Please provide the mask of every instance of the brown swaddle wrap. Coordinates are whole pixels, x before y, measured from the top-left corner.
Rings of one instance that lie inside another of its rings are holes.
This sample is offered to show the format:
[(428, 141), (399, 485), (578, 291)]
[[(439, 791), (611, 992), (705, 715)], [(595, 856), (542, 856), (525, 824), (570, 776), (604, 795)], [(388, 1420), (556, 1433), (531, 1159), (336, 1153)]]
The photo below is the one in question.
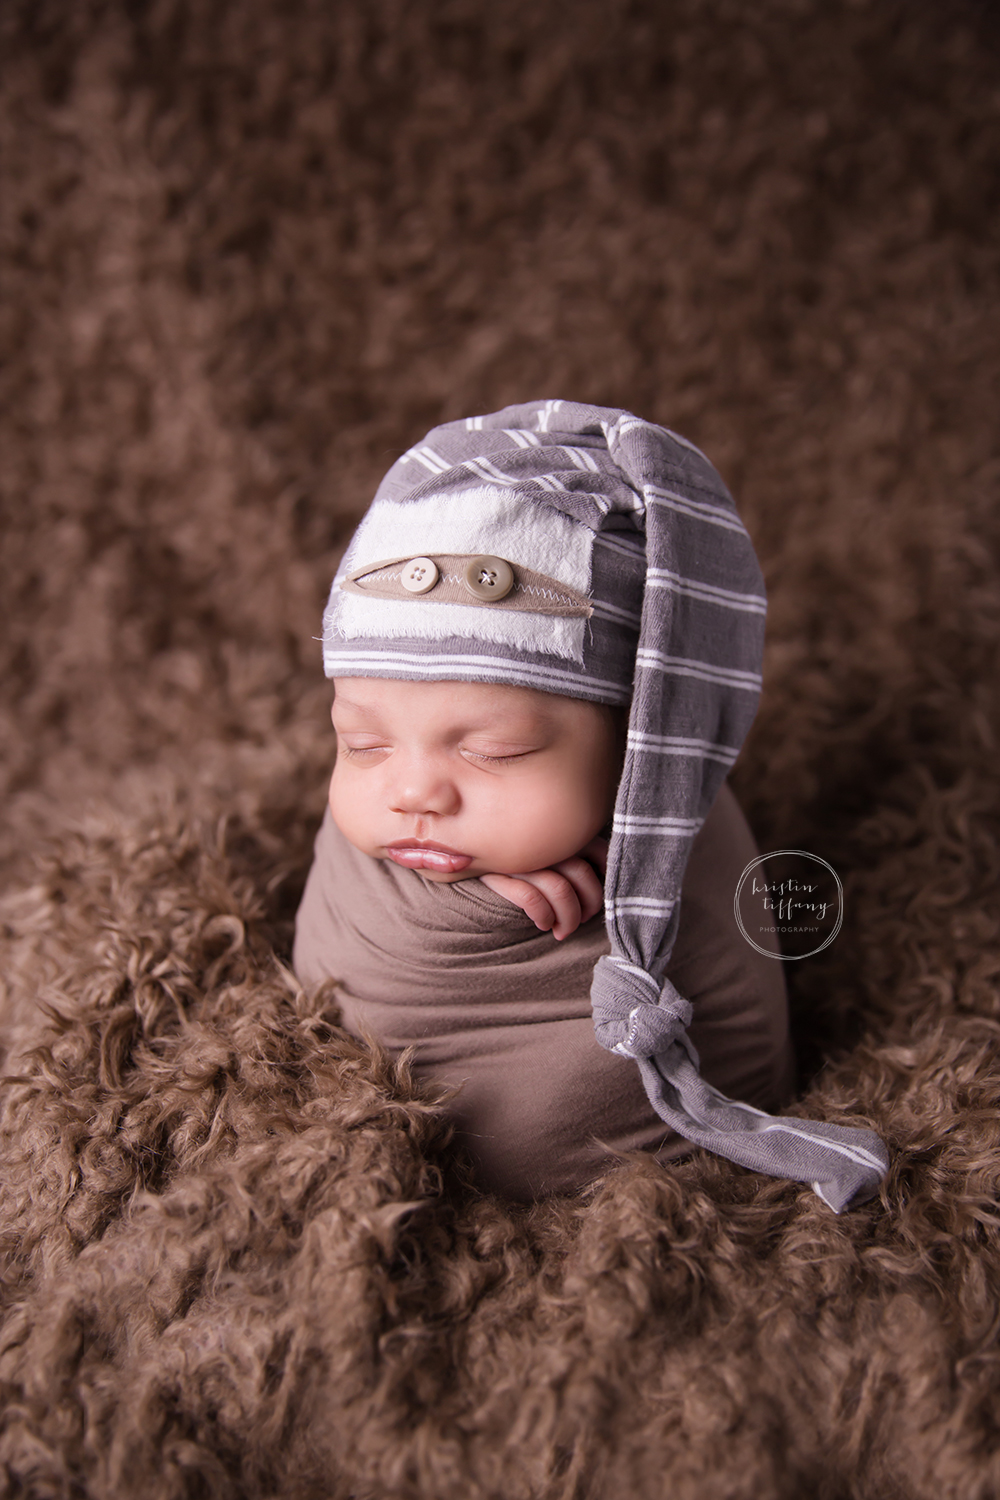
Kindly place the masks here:
[[(297, 917), (294, 966), (303, 984), (336, 978), (343, 1025), (354, 1034), (373, 1038), (394, 1053), (413, 1046), (415, 1076), (460, 1088), (448, 1106), (485, 1188), (520, 1200), (576, 1189), (610, 1165), (608, 1148), (655, 1150), (662, 1161), (693, 1149), (654, 1112), (634, 1064), (601, 1048), (594, 1036), (590, 991), (595, 962), (610, 946), (600, 914), (562, 943), (539, 931), (523, 912), (476, 880), (445, 884), (360, 853), (342, 837), (328, 813), (317, 837), (315, 857)], [(768, 1110), (783, 1102), (791, 1091), (793, 1070), (782, 965), (755, 952), (739, 933), (733, 913), (733, 895), (744, 867), (758, 851), (732, 790), (724, 783), (694, 845), (684, 877), (679, 933), (666, 974), (694, 1006), (690, 1037), (700, 1056), (703, 1076), (726, 1093)]]

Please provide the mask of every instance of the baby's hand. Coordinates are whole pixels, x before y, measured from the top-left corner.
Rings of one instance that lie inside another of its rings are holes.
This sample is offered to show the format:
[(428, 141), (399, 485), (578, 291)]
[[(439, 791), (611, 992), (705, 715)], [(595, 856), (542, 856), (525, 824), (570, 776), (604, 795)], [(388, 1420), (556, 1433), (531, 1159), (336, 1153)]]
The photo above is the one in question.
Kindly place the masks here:
[(541, 931), (551, 930), (554, 937), (560, 942), (599, 911), (603, 903), (602, 881), (594, 868), (595, 863), (603, 874), (606, 868), (608, 840), (596, 837), (580, 854), (548, 868), (516, 876), (490, 874), (479, 877), (487, 887), (523, 910)]

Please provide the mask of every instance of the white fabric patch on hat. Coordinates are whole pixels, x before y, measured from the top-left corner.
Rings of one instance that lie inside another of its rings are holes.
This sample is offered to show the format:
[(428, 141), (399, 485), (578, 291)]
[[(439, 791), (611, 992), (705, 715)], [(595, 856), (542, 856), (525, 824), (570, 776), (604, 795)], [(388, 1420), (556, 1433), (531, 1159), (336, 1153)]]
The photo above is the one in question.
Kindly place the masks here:
[(589, 596), (594, 535), (591, 529), (531, 499), (523, 499), (500, 487), (485, 486), (414, 501), (374, 503), (358, 528), (337, 575), (325, 626), (342, 639), (432, 639), (455, 636), (549, 654), (582, 665), (587, 620), (504, 610), (470, 599), (469, 605), (436, 603), (431, 593), (406, 601), (367, 598), (340, 590), (338, 582), (350, 572), (391, 558), (446, 553), (493, 555), (543, 573)]

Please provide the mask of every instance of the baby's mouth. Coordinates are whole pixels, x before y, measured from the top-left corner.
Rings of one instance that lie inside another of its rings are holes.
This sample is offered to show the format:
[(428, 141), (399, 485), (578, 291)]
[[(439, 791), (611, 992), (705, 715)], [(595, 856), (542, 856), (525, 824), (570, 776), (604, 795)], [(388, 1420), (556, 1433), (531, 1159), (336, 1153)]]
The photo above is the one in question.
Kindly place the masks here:
[(386, 853), (391, 860), (404, 867), (417, 870), (424, 869), (438, 873), (457, 873), (467, 868), (473, 862), (473, 856), (461, 853), (444, 846), (421, 840), (402, 840), (386, 846)]

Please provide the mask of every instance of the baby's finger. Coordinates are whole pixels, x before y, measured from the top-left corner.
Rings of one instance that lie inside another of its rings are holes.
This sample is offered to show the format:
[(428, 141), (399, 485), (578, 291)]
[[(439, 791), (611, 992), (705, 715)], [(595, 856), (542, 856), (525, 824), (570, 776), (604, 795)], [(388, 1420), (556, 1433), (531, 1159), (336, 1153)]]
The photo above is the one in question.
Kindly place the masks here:
[(574, 889), (580, 905), (580, 922), (586, 922), (600, 911), (603, 904), (603, 889), (601, 881), (593, 867), (586, 859), (578, 856), (562, 862), (553, 867), (568, 878)]
[(555, 938), (560, 941), (577, 929), (581, 920), (581, 902), (571, 881), (556, 868), (546, 868), (514, 877), (492, 875), (480, 877), (489, 887), (521, 907), (540, 930), (551, 930)]
[(543, 931), (551, 930), (557, 922), (557, 914), (541, 889), (533, 883), (533, 877), (516, 877), (494, 874), (485, 874), (479, 878), (487, 887), (524, 911), (538, 928)]
[[(582, 902), (573, 881), (563, 872), (561, 865), (529, 873), (523, 878), (543, 895), (554, 914), (554, 921), (551, 926), (553, 937), (560, 941), (576, 930), (582, 919)], [(576, 861), (567, 861), (569, 865)]]

